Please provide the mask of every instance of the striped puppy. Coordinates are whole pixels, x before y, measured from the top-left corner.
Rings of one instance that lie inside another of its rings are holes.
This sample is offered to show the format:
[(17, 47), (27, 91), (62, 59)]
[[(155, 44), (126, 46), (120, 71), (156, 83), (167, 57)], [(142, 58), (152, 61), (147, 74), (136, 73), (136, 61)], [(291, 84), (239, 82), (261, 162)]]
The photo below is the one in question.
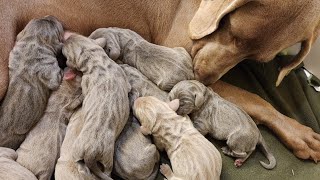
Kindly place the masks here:
[(133, 110), (135, 115), (139, 120), (141, 124), (140, 130), (144, 135), (152, 134), (157, 147), (166, 151), (172, 165), (173, 173), (168, 165), (161, 165), (160, 170), (165, 177), (169, 180), (179, 179), (188, 180), (215, 180), (220, 179), (222, 164), (222, 160), (219, 152), (211, 142), (210, 142), (196, 130), (188, 117), (183, 117), (176, 114), (175, 110), (177, 110), (179, 106), (179, 101), (176, 100), (166, 103), (154, 97), (150, 96), (148, 97), (139, 97), (134, 103)]
[[(85, 122), (82, 129), (73, 146), (73, 154), (74, 160), (79, 164), (79, 172), (88, 173), (90, 169), (94, 174), (103, 179), (109, 179), (113, 166), (113, 158), (115, 142), (125, 125), (129, 117), (129, 103), (128, 94), (130, 90), (130, 86), (125, 74), (119, 65), (109, 58), (103, 49), (93, 40), (77, 34), (73, 34), (67, 39), (63, 48), (63, 53), (67, 60), (67, 66), (73, 69), (77, 69), (83, 73), (81, 85), (84, 97), (83, 106), (82, 106)], [(98, 166), (101, 165), (102, 173)]]
[(168, 102), (169, 102), (168, 93), (160, 89), (137, 69), (126, 64), (120, 64), (120, 66), (124, 71), (126, 75), (131, 86), (131, 91), (133, 102), (137, 97), (150, 96), (154, 96), (163, 101)]
[(33, 174), (27, 169), (15, 161), (17, 158), (17, 153), (12, 149), (1, 147), (0, 148), (0, 179), (3, 180), (37, 180), (37, 179), (34, 174)]
[(52, 93), (49, 99), (46, 111), (41, 119), (37, 124), (28, 134), (26, 138), (17, 151), (18, 155), (17, 162), (31, 171), (40, 180), (45, 180), (50, 179), (53, 173), (56, 162), (59, 156), (61, 146), (65, 133), (67, 122), (74, 111), (82, 103), (81, 88), (81, 77), (79, 76), (72, 80), (65, 80), (70, 76), (70, 72), (66, 71), (61, 85), (58, 90)]
[(239, 168), (255, 149), (258, 144), (262, 151), (271, 163), (267, 164), (261, 161), (260, 162), (263, 167), (267, 169), (273, 169), (276, 165), (276, 160), (270, 151), (257, 126), (248, 114), (234, 104), (221, 98), (220, 96), (199, 82), (194, 80), (190, 81), (183, 81), (179, 83), (173, 88), (169, 94), (169, 99), (180, 99), (181, 104), (177, 112), (181, 115), (189, 114), (189, 115), (193, 122), (195, 127), (204, 135), (209, 134), (216, 139), (221, 140), (227, 140), (227, 147), (222, 148), (224, 154), (231, 156), (236, 157), (235, 164)]
[(55, 168), (55, 172), (54, 179), (57, 180), (98, 180), (99, 178), (94, 175), (95, 174), (89, 173), (80, 173), (78, 170), (78, 163), (74, 161), (73, 154), (71, 150), (83, 127), (84, 123), (84, 118), (82, 110), (82, 108), (78, 108), (72, 115), (69, 121), (66, 131), (65, 137), (62, 144), (60, 152), (60, 156), (56, 164)]
[(135, 32), (128, 29), (123, 29), (113, 27), (115, 28), (100, 28), (93, 32), (89, 37), (93, 39), (106, 38), (107, 43), (105, 49), (108, 55), (114, 60), (119, 58), (124, 63), (136, 68), (149, 79), (163, 90), (170, 91), (175, 84), (183, 80), (187, 80), (194, 79), (192, 60), (190, 56), (184, 48), (180, 47), (172, 48), (156, 45), (148, 42)]
[(62, 72), (58, 65), (56, 57), (59, 52), (61, 54), (63, 30), (61, 23), (55, 18), (51, 16), (47, 16), (43, 18), (31, 20), (22, 31), (18, 34), (15, 45), (9, 56), (9, 86), (5, 97), (1, 104), (0, 111), (0, 146), (5, 147), (9, 147), (13, 149), (17, 149), (24, 139), (26, 135), (31, 129), (40, 119), (44, 113), (51, 90), (56, 90), (60, 85), (62, 76)]

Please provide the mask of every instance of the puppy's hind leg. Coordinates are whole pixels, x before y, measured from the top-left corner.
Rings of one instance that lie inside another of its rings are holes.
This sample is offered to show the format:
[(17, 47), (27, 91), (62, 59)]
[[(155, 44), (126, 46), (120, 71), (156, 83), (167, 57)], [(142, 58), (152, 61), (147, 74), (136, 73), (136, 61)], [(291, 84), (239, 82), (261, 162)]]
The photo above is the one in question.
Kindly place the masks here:
[(164, 164), (160, 165), (160, 171), (167, 179), (168, 180), (182, 180), (182, 179), (175, 177), (173, 172), (168, 164)]

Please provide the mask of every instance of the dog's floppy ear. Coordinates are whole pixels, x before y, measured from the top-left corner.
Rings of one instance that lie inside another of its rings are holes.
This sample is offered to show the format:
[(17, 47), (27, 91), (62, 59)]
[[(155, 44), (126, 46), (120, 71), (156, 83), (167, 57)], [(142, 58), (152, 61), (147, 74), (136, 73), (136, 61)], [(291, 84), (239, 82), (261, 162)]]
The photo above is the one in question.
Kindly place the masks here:
[(171, 101), (168, 103), (168, 104), (170, 108), (174, 111), (177, 111), (180, 105), (180, 103), (179, 99), (175, 99)]
[(227, 14), (253, 0), (202, 0), (199, 8), (189, 25), (189, 36), (194, 40), (200, 39), (214, 32), (218, 27), (220, 20)]
[(296, 68), (305, 58), (310, 51), (311, 49), (313, 40), (311, 40), (315, 37), (311, 37), (313, 38), (306, 40), (301, 43), (301, 49), (297, 55), (294, 58), (291, 63), (281, 68), (276, 84), (276, 86), (279, 86), (282, 81), (286, 75), (288, 75), (292, 69)]

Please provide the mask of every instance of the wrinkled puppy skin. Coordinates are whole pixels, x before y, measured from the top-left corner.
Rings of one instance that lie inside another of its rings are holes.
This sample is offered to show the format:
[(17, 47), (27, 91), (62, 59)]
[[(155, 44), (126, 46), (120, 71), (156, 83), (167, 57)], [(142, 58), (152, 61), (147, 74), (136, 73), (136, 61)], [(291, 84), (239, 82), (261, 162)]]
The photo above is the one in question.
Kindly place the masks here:
[(106, 39), (106, 44), (105, 49), (108, 55), (114, 60), (119, 58), (124, 63), (136, 68), (149, 79), (163, 90), (168, 91), (177, 83), (183, 80), (189, 80), (194, 79), (192, 59), (185, 49), (181, 47), (171, 48), (157, 45), (150, 43), (133, 31), (126, 29), (117, 28), (113, 27), (114, 28), (99, 28), (88, 37), (93, 39), (104, 38)]
[(84, 123), (84, 118), (81, 107), (80, 109), (79, 107), (72, 115), (69, 121), (69, 123), (67, 127), (65, 137), (62, 144), (60, 152), (60, 156), (56, 164), (55, 169), (55, 180), (98, 180), (99, 178), (90, 173), (83, 174), (78, 171), (78, 167), (77, 162), (74, 161), (72, 152), (71, 150), (75, 141), (79, 135), (83, 127)]
[(227, 147), (222, 148), (224, 154), (231, 156), (236, 157), (235, 164), (239, 168), (255, 149), (257, 144), (258, 145), (269, 161), (269, 165), (261, 161), (260, 162), (262, 166), (267, 169), (273, 169), (276, 165), (276, 159), (272, 154), (255, 123), (247, 113), (234, 104), (221, 98), (220, 96), (199, 82), (194, 80), (189, 81), (184, 81), (180, 82), (170, 91), (169, 96), (170, 99), (179, 99), (181, 103), (178, 112), (182, 115), (189, 114), (191, 119), (193, 122), (195, 127), (204, 135), (209, 134), (214, 138), (220, 140), (227, 140)]
[(137, 119), (132, 116), (131, 115), (125, 127), (117, 140), (116, 144), (114, 164), (114, 168), (115, 174), (124, 179), (133, 180), (154, 180), (158, 172), (160, 155), (154, 144), (152, 144), (150, 137), (144, 136), (140, 131), (140, 125)]
[(110, 175), (113, 167), (113, 158), (115, 142), (125, 125), (129, 117), (129, 101), (128, 94), (131, 88), (126, 76), (121, 67), (108, 57), (104, 50), (98, 44), (104, 46), (105, 42), (97, 40), (96, 41), (77, 34), (72, 34), (66, 41), (62, 51), (67, 60), (67, 66), (83, 73), (81, 85), (84, 98), (82, 109), (85, 121), (83, 127), (72, 148), (74, 161), (78, 163), (78, 171), (85, 174), (90, 171), (102, 179), (110, 179)]
[(62, 77), (62, 72), (58, 65), (58, 62), (56, 58), (57, 54), (61, 53), (63, 28), (60, 22), (55, 18), (51, 16), (47, 16), (43, 18), (31, 20), (22, 31), (18, 34), (15, 45), (9, 56), (9, 85), (7, 93), (1, 104), (0, 111), (0, 146), (17, 149), (24, 139), (26, 135), (30, 130), (40, 119), (44, 113), (51, 90), (56, 90), (60, 85)]
[(17, 162), (31, 171), (40, 180), (46, 180), (51, 178), (55, 167), (56, 162), (59, 157), (60, 150), (65, 134), (66, 127), (70, 117), (77, 107), (82, 104), (83, 98), (81, 92), (81, 77), (76, 75), (76, 78), (72, 80), (64, 80), (58, 90), (52, 93), (49, 99), (46, 111), (41, 119), (37, 124), (28, 134), (26, 138), (17, 151), (18, 155)]
[(34, 174), (27, 169), (25, 168), (15, 161), (17, 158), (17, 153), (12, 149), (1, 147), (0, 148), (0, 179), (3, 180), (20, 180), (24, 179), (31, 180), (37, 180), (37, 179)]
[(136, 99), (133, 108), (134, 115), (138, 118), (141, 124), (140, 131), (146, 135), (152, 135), (155, 141), (155, 143), (158, 149), (166, 151), (170, 160), (172, 166), (173, 172), (168, 165), (161, 165), (160, 168), (161, 173), (169, 180), (175, 179), (192, 180), (206, 179), (215, 180), (220, 179), (222, 164), (221, 156), (219, 152), (212, 143), (207, 140), (204, 136), (199, 133), (192, 123), (188, 116), (184, 117), (176, 114), (179, 104), (179, 100), (174, 100), (168, 103), (166, 103), (154, 97), (151, 96), (147, 97), (141, 97)]
[(168, 93), (160, 89), (137, 69), (126, 64), (120, 64), (120, 66), (124, 71), (126, 75), (131, 86), (131, 95), (134, 96), (130, 99), (135, 99), (138, 97), (150, 96), (154, 96), (163, 101), (168, 102), (169, 102)]

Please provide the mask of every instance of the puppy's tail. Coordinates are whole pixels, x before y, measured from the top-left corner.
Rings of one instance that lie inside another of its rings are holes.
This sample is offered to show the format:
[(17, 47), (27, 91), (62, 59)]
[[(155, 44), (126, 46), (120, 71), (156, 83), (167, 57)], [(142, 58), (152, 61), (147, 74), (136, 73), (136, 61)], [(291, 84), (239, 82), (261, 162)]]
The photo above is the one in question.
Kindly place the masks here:
[(94, 175), (103, 180), (114, 180), (106, 174), (102, 172), (102, 171), (98, 166), (97, 161), (93, 159), (89, 159), (85, 158), (84, 159), (83, 161), (77, 161), (78, 167), (78, 171), (81, 173), (88, 174), (86, 175), (90, 174), (90, 172)]
[(267, 158), (269, 160), (269, 164), (266, 163), (262, 161), (260, 161), (260, 164), (265, 168), (270, 170), (274, 168), (276, 165), (276, 160), (272, 153), (271, 154), (270, 150), (267, 145), (264, 139), (260, 133), (260, 139), (258, 144), (260, 148), (263, 153)]

